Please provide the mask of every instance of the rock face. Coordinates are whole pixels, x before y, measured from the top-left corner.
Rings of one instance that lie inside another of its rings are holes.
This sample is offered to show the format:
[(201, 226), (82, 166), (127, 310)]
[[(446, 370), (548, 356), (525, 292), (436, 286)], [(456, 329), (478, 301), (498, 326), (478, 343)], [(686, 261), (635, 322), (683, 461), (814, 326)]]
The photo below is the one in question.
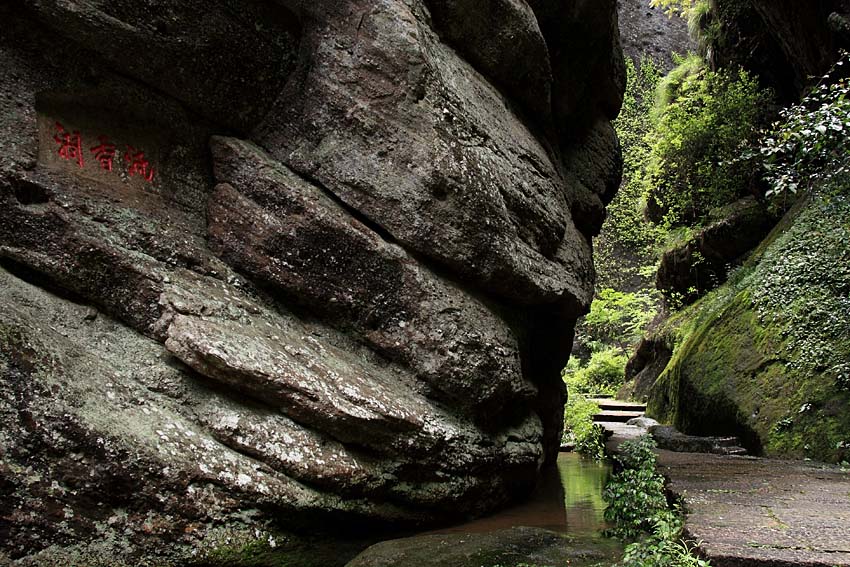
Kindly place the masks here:
[(768, 210), (766, 205), (751, 197), (746, 197), (727, 206), (719, 213), (720, 219), (709, 224), (684, 243), (665, 252), (662, 256), (656, 275), (656, 288), (662, 292), (667, 299), (674, 298), (688, 305), (726, 280), (729, 270), (740, 263), (743, 257), (757, 246), (776, 224), (777, 220)]
[(648, 409), (651, 416), (690, 435), (737, 436), (749, 453), (837, 462), (845, 461), (850, 453), (847, 441), (850, 432), (850, 374), (846, 363), (850, 354), (850, 315), (846, 290), (850, 289), (850, 270), (846, 262), (850, 233), (846, 221), (850, 208), (847, 177), (833, 179), (827, 188), (815, 187), (815, 196), (800, 200), (750, 257), (737, 276), (674, 315), (652, 332), (629, 366), (639, 385), (650, 385)]
[(594, 279), (590, 242), (620, 181), (619, 147), (609, 122), (620, 109), (624, 77), (614, 1), (496, 0), (489, 2), (422, 0), (279, 2), (220, 0), (200, 3), (23, 0), (0, 9), (5, 31), (0, 38), (0, 276), (1, 482), (0, 548), (23, 564), (67, 564), (70, 558), (179, 561), (182, 543), (196, 545), (217, 529), (322, 525), (330, 518), (406, 524), (480, 513), (531, 490), (540, 467), (557, 452), (564, 392), (559, 373), (571, 346), (573, 321), (589, 307)]
[(710, 26), (715, 29), (706, 35), (710, 37), (708, 49), (709, 59), (716, 68), (737, 64), (760, 77), (764, 84), (774, 89), (782, 100), (795, 103), (805, 86), (810, 83), (810, 77), (823, 75), (837, 59), (839, 49), (850, 45), (847, 22), (850, 6), (847, 0), (821, 0), (804, 4), (793, 0), (712, 0), (711, 13), (702, 26)]
[(517, 527), (485, 533), (459, 534), (434, 534), (381, 542), (369, 548), (346, 565), (346, 567), (394, 567), (404, 565), (420, 565), (424, 567), (479, 567), (483, 565), (561, 565), (568, 564), (580, 567), (603, 564), (616, 560), (618, 556), (616, 545), (609, 542), (581, 542), (559, 533), (539, 528)]

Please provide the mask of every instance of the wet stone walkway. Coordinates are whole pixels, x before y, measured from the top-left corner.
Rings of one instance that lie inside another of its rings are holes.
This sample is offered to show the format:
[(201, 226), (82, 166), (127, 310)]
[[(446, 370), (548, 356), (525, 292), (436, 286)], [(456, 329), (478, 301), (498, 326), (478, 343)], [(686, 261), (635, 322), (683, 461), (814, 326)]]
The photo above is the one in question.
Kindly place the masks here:
[[(819, 463), (700, 453), (658, 450), (658, 470), (667, 478), (670, 491), (682, 499), (688, 513), (685, 527), (689, 538), (699, 543), (700, 552), (716, 567), (823, 567), (850, 566), (850, 471)], [(645, 429), (623, 423), (602, 424), (610, 436), (605, 444), (609, 453), (615, 453), (620, 443), (646, 433)]]
[(669, 480), (669, 488), (683, 499), (688, 511), (686, 530), (715, 567), (768, 566), (850, 566), (850, 473), (834, 467), (798, 461), (787, 461), (746, 457), (659, 451), (659, 469)]

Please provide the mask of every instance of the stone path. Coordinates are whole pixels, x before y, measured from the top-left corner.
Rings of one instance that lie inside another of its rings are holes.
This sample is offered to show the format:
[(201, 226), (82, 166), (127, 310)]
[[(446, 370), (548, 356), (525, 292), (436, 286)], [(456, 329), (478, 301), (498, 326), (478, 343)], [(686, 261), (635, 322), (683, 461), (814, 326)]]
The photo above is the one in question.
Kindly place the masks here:
[(669, 488), (683, 499), (688, 512), (686, 529), (715, 567), (739, 566), (850, 566), (850, 472), (820, 464), (745, 457), (659, 451), (659, 469), (669, 480)]
[[(779, 567), (794, 566), (817, 567), (850, 566), (850, 471), (815, 463), (699, 453), (688, 453), (659, 450), (659, 469), (669, 481), (668, 488), (681, 498), (687, 510), (686, 530), (690, 538), (700, 543), (699, 548), (715, 567)], [(644, 429), (623, 423), (600, 423), (611, 434), (606, 443), (609, 453), (615, 452), (621, 443), (647, 433)]]
[[(699, 548), (715, 567), (736, 567), (753, 566), (776, 567), (795, 566), (818, 567), (850, 566), (850, 471), (818, 463), (658, 450), (658, 470), (667, 477), (669, 490), (681, 498), (688, 513), (685, 528), (690, 538), (700, 543)], [(613, 454), (622, 442), (646, 434), (646, 429), (620, 422), (599, 420), (609, 436), (605, 446)], [(610, 400), (599, 400), (606, 404), (601, 415), (614, 410)]]
[[(818, 463), (769, 459), (742, 456), (658, 450), (659, 471), (667, 477), (669, 490), (681, 498), (688, 513), (685, 527), (688, 537), (699, 543), (699, 550), (716, 567), (823, 567), (850, 566), (850, 471)], [(607, 433), (606, 450), (613, 455), (621, 443), (647, 433), (646, 429), (625, 423), (620, 414), (638, 412), (641, 408), (612, 400), (598, 399), (601, 411), (594, 419)]]
[(599, 406), (601, 411), (593, 417), (594, 422), (601, 424), (604, 428), (606, 423), (625, 423), (631, 419), (643, 416), (646, 408), (645, 404), (634, 403), (602, 398), (594, 398), (590, 400), (594, 402)]

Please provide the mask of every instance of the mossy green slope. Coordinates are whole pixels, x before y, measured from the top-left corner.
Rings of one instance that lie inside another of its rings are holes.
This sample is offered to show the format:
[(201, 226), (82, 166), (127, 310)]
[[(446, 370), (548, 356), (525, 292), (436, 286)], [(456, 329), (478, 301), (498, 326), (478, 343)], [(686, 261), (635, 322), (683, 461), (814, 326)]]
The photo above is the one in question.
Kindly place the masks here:
[(834, 462), (850, 459), (850, 181), (846, 178), (791, 212), (746, 265), (725, 284), (695, 304), (671, 317), (655, 334), (675, 347), (673, 357), (652, 388), (648, 412), (690, 434), (738, 435), (749, 449), (773, 456), (805, 457)]

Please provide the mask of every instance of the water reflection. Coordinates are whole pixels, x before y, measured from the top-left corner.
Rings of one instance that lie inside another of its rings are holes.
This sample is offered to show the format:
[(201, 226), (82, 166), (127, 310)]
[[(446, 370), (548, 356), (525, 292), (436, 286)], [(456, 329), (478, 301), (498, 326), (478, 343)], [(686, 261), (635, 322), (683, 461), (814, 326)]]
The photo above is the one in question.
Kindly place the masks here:
[(552, 467), (545, 471), (538, 487), (526, 502), (489, 516), (460, 525), (438, 530), (431, 533), (481, 533), (519, 526), (540, 527), (582, 539), (597, 539), (606, 527), (603, 516), (605, 504), (602, 498), (602, 491), (611, 471), (610, 464), (589, 461), (573, 453), (560, 453), (556, 467)]

